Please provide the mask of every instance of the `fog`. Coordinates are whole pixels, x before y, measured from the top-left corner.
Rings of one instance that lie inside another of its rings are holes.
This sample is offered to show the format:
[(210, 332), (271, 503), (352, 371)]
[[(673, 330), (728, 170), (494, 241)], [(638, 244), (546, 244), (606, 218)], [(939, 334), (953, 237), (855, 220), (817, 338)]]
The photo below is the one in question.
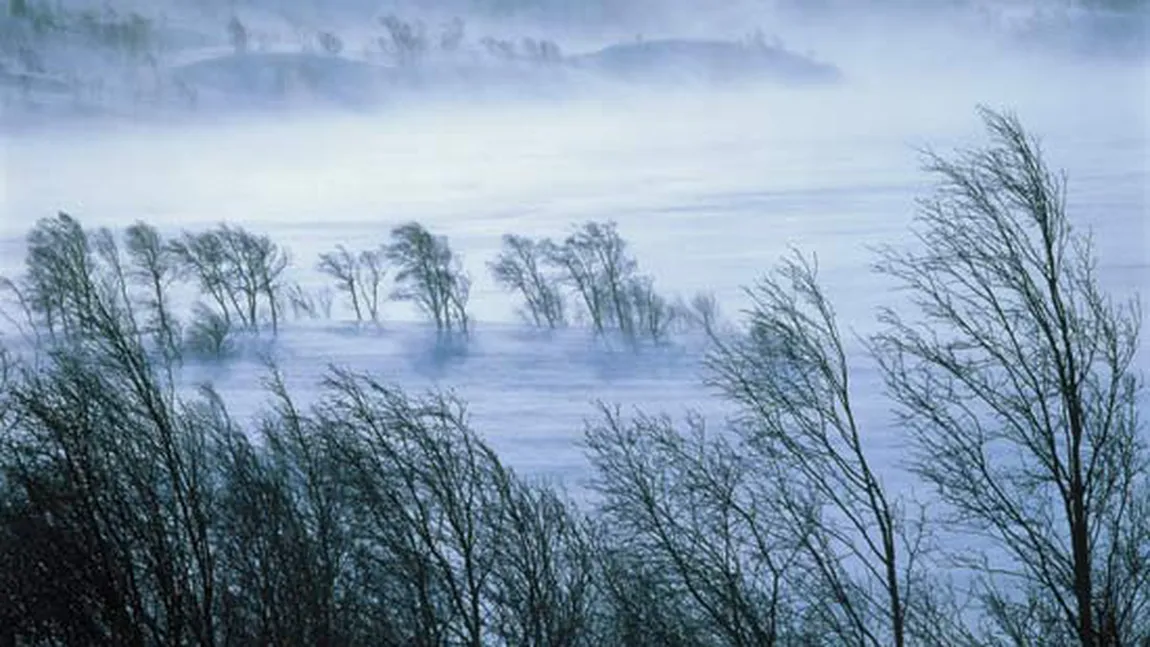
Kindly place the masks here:
[[(615, 220), (645, 270), (669, 293), (713, 291), (729, 316), (746, 304), (742, 291), (791, 247), (818, 255), (822, 277), (846, 328), (863, 335), (874, 329), (874, 310), (894, 297), (869, 269), (875, 245), (907, 241), (916, 198), (927, 194), (930, 179), (920, 171), (920, 150), (976, 145), (983, 136), (975, 106), (1014, 110), (1043, 143), (1052, 165), (1067, 170), (1073, 222), (1092, 230), (1100, 250), (1102, 279), (1120, 296), (1146, 291), (1150, 284), (1148, 109), (1150, 89), (1145, 56), (1093, 55), (994, 39), (944, 19), (802, 16), (716, 12), (686, 5), (647, 20), (645, 38), (743, 38), (739, 27), (768, 23), (785, 47), (840, 69), (840, 81), (810, 84), (757, 78), (717, 82), (700, 79), (605, 80), (582, 72), (540, 91), (521, 78), (492, 92), (473, 77), (376, 105), (334, 106), (329, 102), (253, 102), (247, 92), (230, 104), (226, 93), (194, 110), (132, 108), (94, 116), (55, 116), (13, 120), (2, 134), (0, 204), (0, 275), (20, 271), (24, 235), (37, 219), (65, 210), (89, 226), (122, 227), (142, 219), (170, 234), (229, 221), (269, 235), (292, 252), (292, 275), (304, 285), (321, 285), (315, 257), (338, 244), (383, 244), (391, 227), (412, 219), (449, 238), (476, 283), (471, 299), (477, 337), (467, 354), (441, 362), (422, 344), (414, 310), (388, 303), (382, 332), (361, 333), (339, 322), (290, 330), (276, 346), (291, 375), (304, 389), (327, 362), (352, 363), (409, 384), (455, 387), (470, 401), (479, 427), (513, 464), (545, 473), (578, 474), (582, 464), (577, 441), (593, 397), (653, 409), (718, 408), (700, 384), (696, 343), (653, 357), (590, 349), (576, 331), (550, 340), (517, 327), (513, 299), (496, 288), (486, 268), (505, 233), (560, 237), (586, 220)], [(637, 25), (572, 25), (568, 34), (555, 19), (467, 17), (474, 29), (531, 30), (561, 43), (565, 52), (589, 52)], [(227, 367), (197, 367), (192, 377), (217, 379), (227, 398), (254, 412), (260, 365), (254, 361)], [(869, 415), (884, 425), (885, 408), (876, 400)]]

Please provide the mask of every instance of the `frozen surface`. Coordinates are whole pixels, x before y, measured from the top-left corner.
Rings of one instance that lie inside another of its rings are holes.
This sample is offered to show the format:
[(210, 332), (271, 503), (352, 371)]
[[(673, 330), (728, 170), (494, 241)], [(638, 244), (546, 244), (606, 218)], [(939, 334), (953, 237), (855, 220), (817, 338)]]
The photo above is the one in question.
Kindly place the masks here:
[[(171, 232), (229, 220), (268, 234), (292, 251), (296, 276), (306, 284), (321, 280), (312, 269), (317, 255), (338, 243), (357, 246), (384, 242), (391, 226), (413, 219), (449, 237), (477, 282), (471, 299), (478, 324), (474, 342), (463, 355), (437, 352), (429, 334), (402, 305), (387, 304), (382, 331), (359, 331), (338, 322), (294, 326), (273, 350), (296, 392), (307, 393), (328, 363), (349, 365), (410, 387), (451, 387), (469, 402), (475, 423), (511, 464), (529, 473), (558, 477), (576, 488), (586, 465), (577, 444), (594, 399), (678, 414), (693, 406), (717, 417), (723, 408), (700, 383), (698, 340), (638, 355), (594, 343), (578, 330), (549, 337), (514, 324), (514, 301), (494, 288), (486, 270), (503, 234), (560, 235), (584, 219), (615, 219), (642, 264), (667, 293), (713, 290), (729, 315), (744, 304), (740, 292), (792, 245), (818, 254), (823, 277), (845, 327), (864, 335), (873, 329), (873, 309), (890, 298), (885, 285), (869, 271), (872, 245), (904, 242), (915, 204), (928, 187), (914, 148), (929, 145), (941, 151), (983, 141), (975, 104), (1012, 108), (1043, 141), (1050, 162), (1069, 173), (1073, 221), (1092, 228), (1100, 251), (1102, 278), (1117, 294), (1150, 293), (1148, 85), (1145, 65), (1034, 64), (913, 77), (861, 73), (841, 88), (724, 90), (709, 93), (613, 94), (560, 103), (439, 103), (375, 114), (282, 114), (173, 127), (115, 127), (8, 134), (0, 142), (0, 274), (19, 271), (23, 235), (36, 219), (66, 209), (87, 225), (123, 226), (141, 218)], [(251, 357), (222, 367), (189, 366), (188, 380), (212, 380), (243, 416), (259, 409), (261, 364)], [(894, 465), (901, 441), (886, 429), (885, 403), (874, 395), (873, 373), (862, 359), (856, 384), (875, 450)]]

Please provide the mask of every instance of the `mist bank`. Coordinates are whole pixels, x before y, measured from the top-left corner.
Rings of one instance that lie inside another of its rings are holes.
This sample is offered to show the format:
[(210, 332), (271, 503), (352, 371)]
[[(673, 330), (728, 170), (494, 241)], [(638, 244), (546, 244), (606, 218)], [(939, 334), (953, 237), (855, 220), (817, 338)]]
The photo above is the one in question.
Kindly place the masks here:
[(370, 8), (338, 2), (326, 10), (308, 5), (273, 8), (256, 3), (243, 6), (125, 3), (98, 12), (80, 4), (22, 0), (12, 2), (0, 20), (0, 127), (51, 126), (64, 120), (169, 120), (243, 112), (322, 109), (361, 112), (428, 100), (558, 99), (669, 88), (707, 92), (724, 87), (858, 85), (888, 76), (914, 84), (933, 75), (986, 74), (996, 78), (1004, 61), (1029, 61), (1044, 74), (1062, 74), (1082, 66), (1145, 68), (1146, 12), (1138, 8), (1053, 10), (1012, 4), (954, 4), (929, 10), (898, 3), (847, 4), (725, 3), (720, 7), (688, 2), (618, 3), (613, 10), (634, 13), (635, 19), (596, 14), (593, 6), (568, 3), (388, 3)]

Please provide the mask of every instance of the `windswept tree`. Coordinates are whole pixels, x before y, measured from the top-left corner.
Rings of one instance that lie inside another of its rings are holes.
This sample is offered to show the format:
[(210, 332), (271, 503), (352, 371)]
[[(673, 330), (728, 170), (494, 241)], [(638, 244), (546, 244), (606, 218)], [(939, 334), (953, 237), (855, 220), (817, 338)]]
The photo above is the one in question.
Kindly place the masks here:
[(203, 293), (209, 296), (223, 319), (229, 326), (236, 321), (245, 329), (257, 331), (265, 320), (270, 323), (274, 334), (278, 331), (287, 286), (284, 282), (284, 273), (290, 262), (290, 255), (267, 236), (224, 224), (210, 230), (197, 233), (187, 232), (170, 243), (170, 249), (180, 261), (185, 275), (194, 278)]
[(393, 59), (399, 67), (411, 67), (420, 63), (427, 54), (429, 47), (429, 42), (426, 27), (421, 21), (408, 22), (392, 14), (379, 18), (379, 22), (387, 34), (378, 38), (378, 43), (382, 51)]
[(358, 256), (358, 262), (362, 275), (359, 284), (359, 300), (367, 311), (368, 317), (373, 323), (379, 321), (381, 289), (388, 273), (386, 249), (380, 248), (362, 250)]
[(258, 331), (262, 319), (261, 302), (266, 306), (273, 334), (277, 332), (282, 308), (282, 294), (285, 287), (282, 282), (283, 274), (290, 262), (290, 255), (267, 236), (253, 233), (239, 227), (234, 227), (224, 224), (210, 233), (220, 238), (224, 247), (228, 273), (231, 279), (232, 291), (242, 298), (243, 310), (240, 314), (247, 327)]
[(147, 310), (148, 318), (145, 324), (149, 333), (154, 337), (157, 347), (174, 360), (179, 357), (181, 332), (178, 321), (172, 309), (170, 287), (179, 277), (179, 260), (154, 227), (142, 222), (136, 222), (125, 231), (125, 246), (130, 262), (129, 276), (139, 286), (145, 295), (141, 304)]
[(195, 233), (186, 231), (168, 243), (172, 252), (180, 261), (182, 278), (194, 280), (202, 296), (206, 296), (215, 307), (217, 313), (229, 327), (233, 324), (233, 312), (242, 314), (243, 310), (232, 288), (232, 279), (228, 271), (227, 253), (220, 237), (211, 232)]
[(844, 643), (878, 646), (922, 643), (934, 628), (920, 618), (918, 640), (912, 640), (911, 623), (916, 601), (911, 596), (912, 587), (924, 588), (913, 568), (921, 538), (902, 512), (907, 505), (884, 485), (884, 474), (869, 452), (853, 393), (848, 358), (833, 308), (821, 290), (813, 262), (796, 253), (747, 292), (752, 301), (744, 331), (731, 338), (713, 334), (714, 349), (707, 359), (708, 382), (738, 407), (733, 424), (743, 441), (742, 451), (767, 472), (775, 471), (773, 502), (776, 530), (789, 536), (810, 575), (801, 596), (826, 629)]
[(43, 248), (31, 257), (23, 283), (58, 294), (49, 301), (62, 318), (38, 320), (41, 327), (62, 323), (50, 344), (33, 349), (35, 359), (23, 365), (7, 387), (6, 403), (15, 414), (13, 423), (0, 430), (0, 475), (4, 497), (3, 560), (19, 567), (16, 608), (5, 598), (3, 613), (40, 606), (28, 617), (4, 617), (5, 623), (16, 620), (17, 631), (52, 643), (71, 638), (95, 644), (140, 644), (152, 642), (208, 642), (213, 635), (214, 571), (209, 529), (211, 486), (207, 477), (206, 428), (180, 416), (169, 372), (162, 370), (164, 358), (148, 352), (146, 329), (139, 324), (123, 259), (114, 236), (105, 229), (86, 233), (75, 220), (63, 214), (37, 224), (31, 243), (56, 242), (55, 253)]
[(740, 449), (718, 434), (709, 433), (702, 419), (693, 415), (682, 428), (666, 416), (639, 415), (627, 420), (618, 409), (602, 405), (599, 418), (588, 424), (585, 438), (595, 472), (592, 483), (601, 500), (599, 522), (603, 528), (597, 555), (610, 625), (622, 644), (653, 645), (783, 645), (798, 641), (800, 602), (794, 581), (800, 575), (796, 557), (799, 544), (781, 528), (772, 507), (775, 501), (773, 473), (754, 461), (742, 459)]
[(360, 303), (362, 272), (358, 257), (342, 245), (337, 245), (334, 251), (321, 253), (317, 266), (318, 271), (335, 279), (337, 291), (347, 293), (357, 322), (363, 321), (363, 309)]
[(564, 279), (580, 298), (592, 326), (600, 334), (610, 327), (615, 327), (626, 336), (631, 332), (626, 286), (628, 279), (636, 272), (637, 262), (626, 252), (626, 243), (619, 234), (615, 223), (587, 222), (553, 250), (552, 262), (563, 271)]
[(488, 264), (496, 282), (503, 287), (518, 293), (523, 297), (525, 306), (522, 314), (536, 326), (545, 326), (549, 328), (561, 327), (566, 324), (565, 302), (557, 280), (546, 265), (553, 243), (546, 240), (534, 240), (524, 237), (508, 234), (502, 238), (502, 249), (495, 261)]
[(440, 333), (458, 332), (467, 335), (469, 328), (469, 317), (466, 309), (470, 293), (470, 279), (464, 271), (459, 259), (450, 248), (446, 237), (433, 235), (420, 224), (412, 222), (396, 227), (392, 232), (392, 243), (386, 247), (386, 257), (396, 267), (394, 299), (413, 302), (417, 308), (430, 318)]
[(1092, 647), (1145, 644), (1150, 640), (1150, 481), (1145, 435), (1137, 417), (1139, 382), (1134, 365), (1141, 319), (1137, 303), (1116, 303), (1100, 286), (1092, 241), (1072, 227), (1066, 212), (1066, 178), (1048, 169), (1037, 141), (1026, 133), (1016, 117), (982, 109), (991, 145), (948, 158), (928, 153), (927, 168), (940, 182), (935, 194), (921, 203), (916, 229), (919, 245), (910, 251), (886, 250), (878, 268), (906, 288), (915, 314), (887, 310), (883, 318), (889, 328), (875, 342), (886, 380), (913, 446), (915, 471), (934, 487), (954, 526), (991, 539), (993, 555), (967, 553), (970, 543), (956, 542), (956, 557), (975, 570), (986, 615), (1017, 644), (1078, 644)]
[(653, 278), (639, 273), (637, 260), (629, 253), (626, 242), (619, 233), (615, 222), (586, 222), (558, 245), (546, 241), (539, 249), (546, 252), (548, 264), (555, 268), (561, 282), (574, 292), (583, 311), (596, 335), (612, 330), (617, 331), (626, 339), (634, 340), (646, 338), (655, 341), (662, 341), (681, 314), (678, 309), (655, 291)]
[(248, 29), (238, 17), (233, 15), (227, 24), (226, 29), (228, 35), (228, 39), (233, 49), (234, 53), (238, 55), (248, 53), (250, 36)]

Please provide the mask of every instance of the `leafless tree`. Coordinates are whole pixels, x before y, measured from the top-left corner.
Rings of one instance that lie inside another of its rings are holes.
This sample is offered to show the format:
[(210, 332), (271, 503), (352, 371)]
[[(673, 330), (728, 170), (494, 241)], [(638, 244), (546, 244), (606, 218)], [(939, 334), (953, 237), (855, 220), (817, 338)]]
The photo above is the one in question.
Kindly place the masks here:
[(347, 294), (350, 299), (357, 323), (363, 321), (363, 315), (360, 303), (360, 284), (362, 280), (362, 272), (358, 257), (342, 245), (338, 245), (334, 251), (322, 253), (316, 269), (336, 280), (336, 289)]
[[(701, 418), (691, 416), (684, 433), (669, 418), (640, 415), (627, 421), (618, 410), (603, 406), (600, 417), (587, 427), (586, 441), (596, 473), (594, 486), (602, 498), (601, 516), (609, 538), (606, 555), (629, 565), (622, 575), (613, 572), (623, 564), (605, 563), (604, 577), (623, 618), (638, 612), (662, 626), (626, 628), (628, 639), (642, 645), (668, 641), (674, 644), (757, 645), (785, 645), (795, 626), (791, 583), (798, 544), (776, 525), (778, 515), (771, 511), (773, 479), (755, 471), (758, 466), (740, 458), (739, 451), (720, 436), (709, 435)], [(645, 594), (653, 594), (642, 611), (629, 606), (640, 602)], [(640, 577), (639, 582), (616, 582), (618, 577)], [(641, 583), (647, 592), (633, 588)]]
[(337, 35), (329, 31), (319, 31), (316, 36), (317, 42), (323, 51), (332, 56), (337, 56), (342, 52), (344, 45), (342, 39)]
[(626, 282), (634, 273), (638, 263), (626, 253), (626, 244), (619, 234), (615, 223), (587, 222), (559, 245), (552, 248), (551, 262), (562, 270), (564, 280), (578, 295), (595, 332), (601, 333), (613, 326), (625, 335), (632, 333), (631, 321), (628, 315)]
[(626, 241), (620, 236), (615, 222), (586, 222), (559, 245), (544, 240), (538, 249), (545, 253), (548, 264), (554, 267), (561, 281), (574, 292), (594, 331), (599, 335), (613, 329), (629, 340), (649, 339), (656, 342), (664, 340), (681, 313), (673, 304), (655, 291), (653, 278), (638, 272), (638, 262), (628, 251)]
[(370, 320), (374, 323), (379, 322), (380, 290), (388, 274), (386, 249), (382, 248), (362, 250), (358, 256), (359, 266), (362, 272), (362, 276), (359, 282), (360, 300), (366, 309)]
[(230, 326), (234, 317), (244, 328), (256, 331), (265, 319), (261, 304), (265, 306), (274, 335), (278, 330), (284, 292), (283, 276), (290, 260), (288, 253), (264, 235), (258, 235), (241, 228), (224, 224), (210, 230), (198, 233), (185, 232), (180, 238), (171, 242), (170, 247), (183, 266), (185, 275), (193, 277), (203, 291), (209, 295), (226, 323)]
[(460, 17), (454, 17), (442, 26), (439, 45), (441, 50), (447, 52), (453, 52), (457, 51), (463, 42), (465, 37), (465, 23)]
[(818, 586), (831, 595), (825, 610), (826, 621), (843, 640), (852, 644), (903, 645), (910, 640), (907, 615), (913, 611), (911, 588), (916, 584), (915, 561), (920, 540), (900, 511), (903, 505), (888, 491), (868, 452), (851, 390), (850, 368), (833, 309), (817, 282), (816, 267), (797, 253), (748, 292), (753, 304), (748, 313), (747, 330), (732, 340), (713, 335), (715, 349), (707, 360), (709, 382), (739, 406), (735, 424), (747, 442), (747, 451), (763, 465), (781, 469), (776, 502), (779, 524), (793, 533), (818, 577)]
[(1140, 322), (1138, 303), (1116, 303), (1100, 287), (1091, 239), (1074, 231), (1066, 214), (1065, 177), (1048, 170), (1037, 141), (1027, 134), (1015, 116), (982, 110), (991, 145), (947, 158), (928, 152), (926, 168), (940, 180), (936, 194), (922, 203), (917, 222), (918, 247), (910, 251), (885, 250), (878, 268), (904, 286), (917, 313), (913, 316), (890, 309), (882, 316), (889, 329), (875, 341), (888, 386), (915, 448), (914, 466), (952, 513), (951, 522), (993, 543), (994, 554), (958, 552), (980, 574), (985, 612), (1017, 644), (1135, 645), (1150, 641), (1150, 484), (1144, 435), (1137, 419), (1138, 380), (1133, 364)]
[(146, 294), (142, 305), (150, 313), (146, 326), (155, 338), (158, 348), (172, 360), (178, 359), (180, 355), (180, 330), (178, 321), (173, 313), (168, 293), (171, 285), (178, 278), (179, 260), (172, 252), (155, 228), (142, 222), (137, 222), (125, 231), (125, 247), (132, 265), (129, 277), (142, 286)]
[(227, 253), (220, 238), (211, 232), (195, 233), (185, 231), (179, 238), (170, 241), (169, 245), (172, 252), (181, 261), (181, 277), (193, 279), (202, 293), (208, 297), (215, 306), (218, 313), (230, 327), (232, 323), (232, 312), (242, 313), (243, 309), (232, 290), (230, 277), (228, 271)]
[(409, 22), (401, 19), (397, 16), (390, 14), (379, 19), (380, 24), (385, 28), (387, 35), (378, 39), (379, 44), (384, 53), (390, 56), (400, 67), (411, 67), (421, 62), (428, 50), (428, 41), (425, 25), (419, 21)]
[(627, 300), (634, 333), (638, 337), (643, 337), (655, 342), (665, 341), (673, 327), (683, 314), (678, 308), (655, 290), (653, 277), (640, 275), (629, 278), (627, 282)]
[(495, 281), (505, 288), (522, 294), (525, 304), (524, 315), (536, 326), (555, 328), (565, 325), (565, 301), (557, 283), (557, 279), (548, 273), (546, 263), (553, 244), (546, 240), (534, 240), (524, 237), (508, 234), (503, 237), (503, 248), (495, 261), (488, 264)]
[(232, 16), (227, 25), (227, 29), (229, 40), (235, 54), (245, 54), (249, 48), (250, 35), (246, 26), (241, 22), (237, 16)]
[(469, 317), (466, 309), (470, 291), (470, 279), (463, 270), (459, 259), (451, 249), (445, 237), (433, 235), (419, 224), (413, 222), (396, 227), (392, 232), (392, 243), (386, 247), (386, 258), (398, 268), (395, 277), (396, 288), (391, 298), (414, 302), (418, 309), (430, 317), (439, 333), (459, 332), (466, 336), (469, 329)]
[(283, 288), (281, 281), (283, 273), (291, 261), (288, 253), (272, 241), (268, 236), (255, 234), (242, 228), (229, 226), (225, 224), (209, 233), (219, 237), (226, 252), (225, 257), (228, 275), (231, 279), (232, 291), (241, 297), (244, 307), (241, 318), (250, 329), (258, 330), (261, 319), (260, 300), (267, 306), (273, 333), (278, 332)]
[[(125, 269), (114, 237), (107, 230), (85, 233), (73, 219), (64, 216), (39, 223), (35, 240), (63, 243), (53, 255), (41, 249), (36, 262), (44, 264), (39, 277), (53, 276), (60, 294), (49, 302), (62, 305), (66, 327), (50, 346), (38, 349), (36, 361), (23, 367), (9, 390), (16, 417), (0, 439), (0, 467), (15, 496), (5, 497), (25, 530), (42, 529), (42, 545), (15, 552), (17, 561), (48, 560), (51, 569), (75, 570), (72, 583), (81, 587), (46, 608), (39, 627), (61, 627), (65, 635), (79, 627), (96, 643), (194, 642), (212, 645), (214, 580), (213, 555), (210, 543), (210, 491), (203, 428), (181, 419), (170, 380), (146, 350), (146, 335), (138, 324)], [(28, 594), (51, 596), (51, 588)], [(83, 266), (84, 274), (66, 273)]]

